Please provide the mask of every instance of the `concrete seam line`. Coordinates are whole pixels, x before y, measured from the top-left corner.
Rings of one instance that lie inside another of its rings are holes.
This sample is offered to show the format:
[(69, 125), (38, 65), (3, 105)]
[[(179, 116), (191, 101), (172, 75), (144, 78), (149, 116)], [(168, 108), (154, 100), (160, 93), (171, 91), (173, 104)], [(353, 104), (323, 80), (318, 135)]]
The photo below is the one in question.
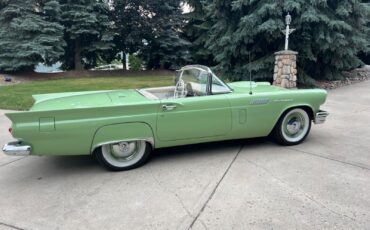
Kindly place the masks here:
[(4, 226), (18, 230), (24, 230), (26, 229), (22, 228), (9, 224), (5, 224), (7, 223), (0, 222), (0, 225)]
[(27, 157), (25, 156), (23, 157), (22, 157), (18, 159), (5, 163), (0, 165), (0, 167), (2, 167), (8, 165), (12, 163), (23, 159)]
[(348, 218), (356, 222), (357, 220), (345, 214), (337, 212), (333, 210), (324, 204), (315, 199), (314, 197), (307, 194), (302, 190), (298, 187), (297, 188), (289, 185), (286, 181), (276, 176), (271, 172), (264, 167), (252, 161), (248, 160), (245, 160), (248, 162), (258, 168), (261, 169), (267, 174), (285, 186), (292, 191), (302, 195), (309, 199), (312, 202), (324, 208), (330, 212), (336, 215)]
[(189, 217), (193, 218), (193, 217), (190, 211), (189, 211), (180, 197), (177, 193), (172, 191), (164, 186), (162, 184), (157, 178), (153, 172), (151, 172), (151, 174), (153, 178), (158, 185), (162, 190), (175, 196), (178, 201)]
[(218, 181), (216, 185), (212, 191), (210, 195), (198, 213), (193, 220), (189, 227), (187, 228), (188, 230), (191, 229), (202, 213), (209, 202), (213, 197), (216, 192), (216, 191), (226, 175), (229, 171), (231, 167), (235, 161), (242, 150), (244, 146), (244, 144), (243, 144), (235, 155), (231, 162), (229, 164), (219, 181)]
[(329, 157), (318, 154), (308, 152), (300, 150), (293, 148), (289, 148), (289, 149), (302, 153), (313, 156), (329, 160), (337, 162), (348, 165), (355, 167), (356, 167), (366, 170), (370, 170), (370, 168), (366, 166), (356, 164), (344, 161), (339, 160), (334, 158)]

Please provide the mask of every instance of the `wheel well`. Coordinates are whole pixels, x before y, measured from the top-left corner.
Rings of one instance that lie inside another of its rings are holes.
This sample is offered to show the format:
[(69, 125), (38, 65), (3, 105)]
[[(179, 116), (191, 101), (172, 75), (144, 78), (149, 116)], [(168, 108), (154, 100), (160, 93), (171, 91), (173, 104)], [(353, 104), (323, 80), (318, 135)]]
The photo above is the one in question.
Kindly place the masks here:
[(144, 140), (146, 143), (150, 145), (152, 151), (153, 150), (154, 150), (154, 138), (153, 141), (145, 140)]
[(304, 110), (308, 113), (310, 119), (313, 120), (314, 118), (314, 113), (311, 107), (310, 107), (306, 105), (301, 105), (303, 106), (296, 106), (290, 107), (284, 110), (283, 114), (282, 112), (281, 114), (279, 118), (279, 119), (284, 116), (287, 112), (293, 109), (300, 108)]
[(314, 118), (314, 113), (311, 107), (310, 107), (306, 105), (301, 105), (303, 106), (296, 106), (288, 108), (282, 113), (279, 119), (289, 111), (293, 109), (300, 108), (304, 110), (308, 113), (310, 119), (313, 120)]
[[(149, 144), (149, 145), (153, 151), (154, 147), (155, 149), (154, 142), (154, 138), (149, 138), (145, 139), (138, 139), (136, 140), (141, 140), (148, 144)], [(100, 144), (98, 145), (97, 145), (93, 147), (91, 153), (89, 154), (94, 154), (95, 151), (99, 148), (103, 146), (105, 144)], [(121, 142), (122, 141), (131, 141), (129, 140), (121, 139), (123, 140), (119, 140), (105, 143), (106, 144), (117, 143)]]
[[(296, 106), (298, 107), (293, 107), (296, 108), (301, 108), (307, 112), (311, 120), (315, 119), (314, 118), (314, 113), (312, 109), (313, 108), (311, 108), (308, 106)], [(294, 108), (292, 108), (291, 108), (288, 110), (293, 109)]]

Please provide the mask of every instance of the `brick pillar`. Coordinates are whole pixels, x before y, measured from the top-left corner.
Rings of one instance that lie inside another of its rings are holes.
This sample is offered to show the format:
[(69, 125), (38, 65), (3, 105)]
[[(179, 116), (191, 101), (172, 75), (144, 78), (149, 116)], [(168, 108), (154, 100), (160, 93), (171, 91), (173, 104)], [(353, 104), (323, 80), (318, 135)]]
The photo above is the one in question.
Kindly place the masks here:
[(273, 84), (273, 85), (280, 86), (286, 88), (296, 88), (297, 84), (296, 85), (297, 77), (297, 67), (296, 63), (297, 57), (298, 52), (288, 50), (280, 51), (275, 53), (275, 63), (273, 79), (274, 79)]

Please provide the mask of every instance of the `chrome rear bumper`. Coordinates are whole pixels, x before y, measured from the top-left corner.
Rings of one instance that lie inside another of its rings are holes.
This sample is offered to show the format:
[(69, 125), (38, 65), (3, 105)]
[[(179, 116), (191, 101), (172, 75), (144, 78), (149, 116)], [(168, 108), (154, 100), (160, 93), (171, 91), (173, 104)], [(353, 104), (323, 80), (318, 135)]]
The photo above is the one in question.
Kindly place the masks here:
[(326, 121), (326, 117), (330, 114), (328, 112), (320, 110), (320, 111), (316, 113), (314, 121), (315, 124), (321, 124), (325, 122)]
[(14, 142), (11, 142), (7, 144), (4, 145), (3, 149), (2, 149), (5, 154), (11, 156), (26, 156), (30, 155), (31, 151), (31, 146), (27, 145), (22, 145), (22, 143), (18, 141)]

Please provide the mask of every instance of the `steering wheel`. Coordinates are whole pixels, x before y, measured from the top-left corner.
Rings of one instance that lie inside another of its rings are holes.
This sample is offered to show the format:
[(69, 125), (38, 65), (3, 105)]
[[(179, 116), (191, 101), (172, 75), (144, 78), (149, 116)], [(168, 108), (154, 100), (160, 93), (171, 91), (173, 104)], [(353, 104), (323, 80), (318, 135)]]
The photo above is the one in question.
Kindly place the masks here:
[(181, 98), (186, 97), (187, 92), (186, 91), (186, 87), (185, 82), (181, 79), (179, 79), (175, 87), (174, 94), (174, 98)]

